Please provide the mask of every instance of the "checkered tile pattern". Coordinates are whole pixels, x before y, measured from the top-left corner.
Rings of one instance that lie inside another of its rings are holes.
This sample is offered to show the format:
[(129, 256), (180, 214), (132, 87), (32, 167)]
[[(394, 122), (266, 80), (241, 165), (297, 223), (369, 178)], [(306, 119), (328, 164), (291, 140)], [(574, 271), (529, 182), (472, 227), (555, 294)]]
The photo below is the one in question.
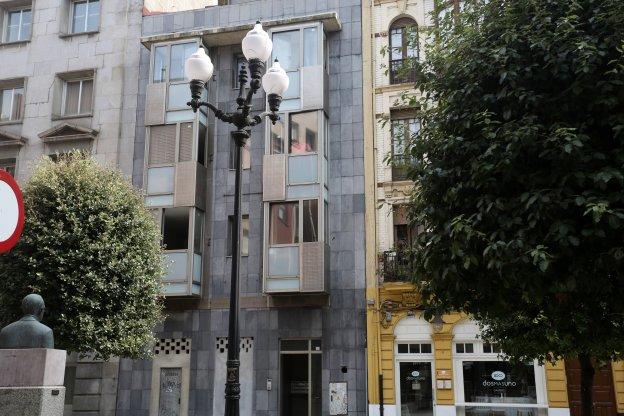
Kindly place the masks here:
[(173, 355), (190, 354), (191, 346), (191, 338), (162, 338), (157, 340), (154, 350), (154, 355)]

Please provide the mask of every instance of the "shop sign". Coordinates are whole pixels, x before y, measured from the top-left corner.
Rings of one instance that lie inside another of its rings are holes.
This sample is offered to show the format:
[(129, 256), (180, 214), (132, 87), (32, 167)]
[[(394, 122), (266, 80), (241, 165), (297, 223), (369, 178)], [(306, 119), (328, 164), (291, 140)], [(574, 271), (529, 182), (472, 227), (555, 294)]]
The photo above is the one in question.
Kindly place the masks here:
[(16, 245), (21, 235), (24, 224), (24, 208), (22, 194), (18, 185), (11, 175), (0, 169), (0, 253), (8, 252)]

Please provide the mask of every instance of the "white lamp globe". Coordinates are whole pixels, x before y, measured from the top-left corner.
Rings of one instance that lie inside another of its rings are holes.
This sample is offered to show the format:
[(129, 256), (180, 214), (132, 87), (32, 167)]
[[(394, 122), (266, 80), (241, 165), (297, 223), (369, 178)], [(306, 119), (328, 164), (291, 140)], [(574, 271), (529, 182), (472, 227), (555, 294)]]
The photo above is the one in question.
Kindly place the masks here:
[(253, 29), (248, 32), (242, 41), (242, 48), (244, 56), (247, 60), (258, 59), (263, 62), (267, 61), (271, 55), (273, 44), (268, 34), (262, 27), (261, 23), (257, 21)]
[(197, 51), (190, 56), (185, 62), (185, 74), (188, 80), (199, 80), (207, 82), (211, 79), (214, 68), (210, 58), (202, 47), (199, 47)]
[(289, 78), (285, 71), (281, 66), (277, 59), (276, 59), (271, 67), (265, 74), (262, 78), (262, 82), (263, 88), (267, 94), (275, 94), (281, 96), (285, 93), (289, 86)]

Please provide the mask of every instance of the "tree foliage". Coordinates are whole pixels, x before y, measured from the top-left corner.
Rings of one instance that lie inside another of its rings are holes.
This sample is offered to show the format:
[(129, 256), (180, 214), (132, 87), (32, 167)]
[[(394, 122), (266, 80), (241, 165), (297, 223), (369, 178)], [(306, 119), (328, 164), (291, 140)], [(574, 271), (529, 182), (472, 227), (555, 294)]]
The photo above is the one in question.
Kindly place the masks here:
[(460, 15), (446, 18), (432, 33), (425, 60), (418, 65), (419, 98), (411, 98), (411, 105), (419, 108), (423, 126), (409, 148), (415, 163), (410, 176), (418, 184), (410, 204), (411, 219), (425, 226), (415, 249), (416, 261), (415, 280), (420, 285), (429, 314), (456, 309), (472, 315), (484, 325), (485, 337), (499, 341), (510, 358), (550, 360), (587, 355), (602, 360), (621, 358), (624, 339), (624, 119), (624, 3), (620, 0), (492, 0), (478, 4), (468, 3)]
[(20, 317), (20, 301), (27, 293), (40, 293), (46, 302), (45, 323), (54, 329), (55, 347), (82, 353), (93, 352), (104, 359), (112, 355), (134, 357), (144, 357), (153, 338), (152, 329), (162, 318), (162, 303), (159, 297), (161, 278), (163, 274), (159, 231), (153, 218), (144, 206), (143, 198), (117, 171), (101, 167), (94, 160), (79, 153), (73, 153), (55, 163), (48, 159), (42, 159), (24, 188), (24, 198), (26, 213), (25, 227), (20, 242), (11, 252), (0, 256), (0, 320), (5, 324)]

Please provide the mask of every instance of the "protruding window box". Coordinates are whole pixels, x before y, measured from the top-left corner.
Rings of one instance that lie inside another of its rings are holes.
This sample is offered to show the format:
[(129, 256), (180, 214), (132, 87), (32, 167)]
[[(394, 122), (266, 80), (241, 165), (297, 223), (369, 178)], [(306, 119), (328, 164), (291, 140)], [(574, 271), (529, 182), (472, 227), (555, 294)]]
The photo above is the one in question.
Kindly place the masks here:
[(163, 294), (170, 297), (177, 296), (201, 296), (201, 283), (202, 255), (191, 253), (187, 250), (181, 250), (179, 251), (166, 251), (163, 256), (167, 268), (165, 276), (162, 281), (163, 283)]

